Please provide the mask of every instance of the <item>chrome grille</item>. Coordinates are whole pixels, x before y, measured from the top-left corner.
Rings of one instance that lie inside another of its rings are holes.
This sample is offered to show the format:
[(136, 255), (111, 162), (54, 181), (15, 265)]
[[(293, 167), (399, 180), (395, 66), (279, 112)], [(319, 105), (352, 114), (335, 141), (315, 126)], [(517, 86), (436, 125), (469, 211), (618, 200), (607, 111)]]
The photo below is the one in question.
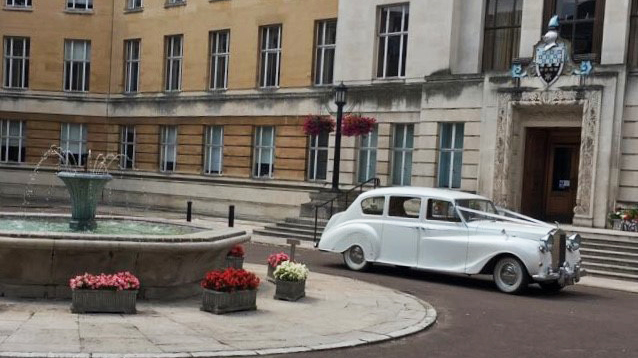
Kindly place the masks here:
[(555, 272), (562, 266), (566, 259), (566, 234), (558, 229), (557, 231), (553, 233), (554, 244), (551, 252), (552, 256), (552, 268)]

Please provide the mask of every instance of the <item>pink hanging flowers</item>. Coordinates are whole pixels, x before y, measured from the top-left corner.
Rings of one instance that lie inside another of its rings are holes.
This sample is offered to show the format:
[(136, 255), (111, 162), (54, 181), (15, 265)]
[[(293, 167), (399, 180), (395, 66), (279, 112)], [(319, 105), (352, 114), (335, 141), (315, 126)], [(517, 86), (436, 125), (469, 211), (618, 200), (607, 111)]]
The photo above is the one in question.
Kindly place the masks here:
[(336, 125), (335, 120), (330, 117), (315, 115), (309, 115), (305, 117), (303, 130), (306, 135), (318, 135), (322, 133), (329, 133), (334, 131)]
[(342, 133), (346, 136), (357, 136), (366, 135), (374, 131), (374, 127), (376, 123), (376, 119), (369, 117), (365, 117), (358, 115), (347, 115), (343, 120), (342, 129)]

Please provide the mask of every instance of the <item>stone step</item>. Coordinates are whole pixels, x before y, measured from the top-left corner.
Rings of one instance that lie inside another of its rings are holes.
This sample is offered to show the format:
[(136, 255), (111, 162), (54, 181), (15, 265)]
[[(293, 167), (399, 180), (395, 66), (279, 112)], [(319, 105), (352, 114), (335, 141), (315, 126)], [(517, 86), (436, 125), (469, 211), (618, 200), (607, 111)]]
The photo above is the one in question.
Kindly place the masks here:
[[(284, 238), (297, 239), (307, 241), (314, 241), (314, 236), (312, 235), (281, 231), (278, 230), (254, 229), (252, 234), (268, 236)], [(319, 239), (319, 234), (316, 238)]]
[(594, 262), (583, 260), (583, 267), (589, 271), (590, 269), (598, 271), (602, 271), (610, 273), (618, 273), (623, 274), (634, 275), (638, 276), (638, 267), (632, 267), (615, 264), (604, 263)]
[(638, 246), (638, 238), (632, 236), (616, 235), (605, 235), (590, 233), (582, 233), (581, 236), (584, 243), (602, 243), (618, 245), (634, 246)]
[[(287, 223), (298, 224), (306, 225), (310, 225), (314, 226), (315, 221), (314, 218), (308, 218), (302, 217), (304, 218), (294, 217), (289, 217), (285, 219), (286, 224)], [(317, 223), (322, 227), (326, 225), (328, 221), (329, 220), (322, 219), (318, 219)]]
[(614, 250), (594, 249), (580, 247), (580, 252), (583, 257), (588, 256), (596, 256), (603, 257), (616, 258), (630, 260), (638, 260), (638, 253), (630, 252), (623, 252)]
[[(282, 228), (298, 229), (303, 230), (310, 230), (314, 231), (314, 224), (311, 225), (294, 223), (282, 222), (278, 222), (274, 224), (275, 226)], [(317, 228), (318, 232), (322, 232), (325, 227), (324, 225), (319, 225), (318, 223)]]
[[(268, 225), (264, 227), (264, 230), (273, 231), (286, 232), (302, 234), (307, 235), (314, 235), (314, 228), (306, 227), (301, 228), (299, 227), (291, 227), (283, 226), (278, 223), (274, 225)], [(319, 227), (317, 230), (317, 235), (321, 235), (322, 230)]]
[(611, 251), (621, 253), (627, 253), (638, 254), (638, 245), (634, 246), (629, 244), (618, 244), (614, 242), (609, 243), (601, 241), (599, 242), (594, 242), (584, 241), (581, 245), (581, 250), (592, 250)]
[(624, 280), (629, 281), (638, 282), (638, 275), (619, 273), (600, 270), (589, 268), (587, 268), (588, 275), (595, 277), (599, 277), (606, 278)]
[(634, 258), (631, 259), (615, 257), (607, 256), (593, 255), (589, 255), (583, 254), (581, 256), (584, 263), (585, 264), (595, 263), (622, 266), (626, 268), (633, 269), (638, 273), (638, 260)]

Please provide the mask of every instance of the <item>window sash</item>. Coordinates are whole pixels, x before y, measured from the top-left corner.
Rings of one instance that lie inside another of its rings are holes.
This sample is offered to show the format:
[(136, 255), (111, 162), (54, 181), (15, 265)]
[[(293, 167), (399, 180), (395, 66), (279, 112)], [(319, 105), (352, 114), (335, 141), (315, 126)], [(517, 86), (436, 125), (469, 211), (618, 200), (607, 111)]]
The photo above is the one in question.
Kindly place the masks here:
[(308, 173), (308, 180), (312, 181), (323, 180), (327, 180), (328, 154), (328, 150), (329, 132), (324, 132), (317, 135), (313, 135), (309, 136), (309, 150)]
[(181, 90), (182, 72), (183, 48), (183, 35), (166, 36), (166, 67), (165, 90), (168, 91), (177, 91)]
[[(29, 63), (30, 47), (30, 39), (22, 37), (5, 37), (4, 46), (4, 87), (9, 88), (19, 88), (23, 89), (28, 88)], [(19, 42), (20, 46), (16, 46)]]
[(89, 91), (90, 71), (90, 54), (91, 50), (90, 41), (86, 40), (65, 40), (65, 55), (64, 78), (64, 91)]
[[(261, 46), (260, 86), (263, 88), (279, 86), (281, 54), (281, 41), (282, 29), (281, 25), (262, 27)], [(276, 35), (274, 43), (271, 43)]]
[(83, 166), (86, 164), (87, 154), (87, 126), (82, 123), (62, 123), (61, 130), (61, 137), (60, 144), (63, 154), (63, 164), (70, 166)]
[[(409, 3), (389, 6), (381, 7), (379, 17), (378, 48), (378, 62), (377, 77), (382, 78), (405, 77), (407, 56), (409, 12)], [(402, 14), (400, 31), (389, 31), (391, 15), (389, 16), (390, 10), (401, 7)], [(390, 45), (396, 42), (398, 40), (398, 51), (394, 54), (390, 53)], [(391, 67), (392, 62), (396, 62), (395, 66)]]
[(259, 178), (267, 177), (272, 179), (274, 171), (274, 161), (275, 139), (275, 128), (272, 126), (261, 126), (256, 128), (255, 134), (254, 157), (254, 177)]
[(210, 85), (210, 89), (227, 89), (229, 60), (230, 52), (229, 53), (230, 34), (230, 30), (224, 30), (220, 31), (211, 32), (211, 62)]
[[(595, 55), (593, 60), (598, 61), (601, 52), (605, 6), (606, 0), (594, 0), (594, 17), (580, 18), (573, 19), (564, 17), (562, 11), (560, 10), (561, 0), (544, 0), (544, 27), (543, 32), (547, 31), (547, 24), (549, 20), (554, 14), (558, 14), (561, 27), (560, 32), (562, 37), (568, 40), (572, 43), (572, 55), (577, 60), (583, 55)], [(590, 51), (576, 51), (575, 41), (578, 37), (578, 28), (584, 25), (591, 25), (591, 37), (585, 40), (591, 42), (591, 47)], [(576, 11), (578, 10), (578, 5), (590, 0), (568, 0), (574, 3)]]
[(143, 7), (143, 0), (128, 0), (127, 3), (127, 9), (138, 9)]
[(335, 34), (336, 32), (336, 20), (319, 21), (318, 23), (316, 32), (315, 69), (315, 85), (330, 85), (333, 83), (335, 50), (336, 50), (336, 42), (332, 41), (328, 35), (328, 29), (331, 25), (335, 27)]
[(136, 138), (136, 131), (135, 126), (121, 126), (120, 153), (120, 169), (135, 169)]
[(161, 126), (160, 141), (160, 172), (172, 172), (176, 171), (177, 151), (177, 126)]
[(25, 143), (26, 136), (25, 135), (25, 125), (24, 121), (0, 120), (0, 162), (5, 163), (11, 162), (20, 163), (24, 163), (26, 154)]
[(445, 188), (461, 188), (463, 147), (464, 135), (464, 123), (441, 123), (441, 133), (439, 143), (439, 155), (438, 186)]
[(375, 127), (375, 130), (369, 134), (361, 137), (359, 151), (359, 166), (358, 181), (362, 183), (375, 177), (376, 173), (377, 152), (378, 134)]
[(393, 154), (393, 164), (392, 181), (393, 185), (411, 185), (412, 159), (414, 143), (414, 124), (395, 124)]
[(32, 0), (6, 0), (5, 4), (6, 4), (7, 7), (14, 7), (25, 8), (32, 7)]
[(67, 0), (66, 7), (67, 9), (76, 10), (89, 10), (93, 9), (93, 0)]
[(205, 147), (204, 170), (204, 174), (214, 174), (221, 175), (223, 172), (223, 139), (224, 133), (223, 126), (207, 126), (205, 134)]
[(133, 40), (126, 40), (125, 43), (125, 92), (129, 93), (138, 92), (139, 90), (139, 78), (141, 58), (141, 40), (137, 39)]

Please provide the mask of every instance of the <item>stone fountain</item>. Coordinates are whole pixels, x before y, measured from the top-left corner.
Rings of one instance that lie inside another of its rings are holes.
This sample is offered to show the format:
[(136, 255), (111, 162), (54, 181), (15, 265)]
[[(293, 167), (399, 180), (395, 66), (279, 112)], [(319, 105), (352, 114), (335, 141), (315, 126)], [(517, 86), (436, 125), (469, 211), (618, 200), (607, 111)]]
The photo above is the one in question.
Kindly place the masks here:
[(64, 182), (71, 198), (72, 217), (69, 223), (70, 228), (75, 231), (79, 231), (94, 230), (97, 225), (95, 219), (97, 203), (104, 187), (106, 183), (112, 179), (111, 174), (98, 174), (75, 172), (60, 172), (56, 175)]

